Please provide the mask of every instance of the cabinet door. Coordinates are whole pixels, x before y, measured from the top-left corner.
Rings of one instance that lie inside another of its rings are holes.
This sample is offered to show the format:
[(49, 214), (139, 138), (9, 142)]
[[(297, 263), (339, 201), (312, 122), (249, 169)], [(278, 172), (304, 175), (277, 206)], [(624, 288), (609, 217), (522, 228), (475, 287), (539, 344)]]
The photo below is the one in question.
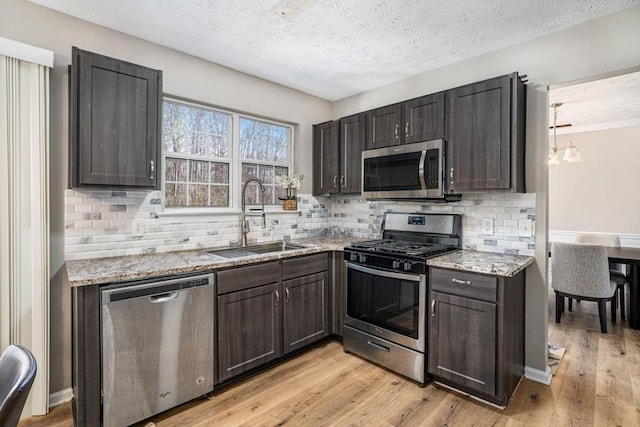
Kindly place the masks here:
[(162, 72), (137, 65), (73, 48), (73, 61), (71, 75), (70, 106), (70, 175), (72, 187), (93, 187), (97, 186), (151, 188), (159, 188), (158, 170), (159, 166), (162, 82)]
[(281, 305), (283, 300), (278, 282), (273, 284), (218, 296), (218, 382), (224, 381), (234, 376), (266, 363), (282, 355), (281, 342), (281, 330), (282, 326), (281, 311)]
[(450, 169), (447, 174), (450, 178), (449, 190), (456, 193), (468, 190), (500, 190), (509, 189), (511, 184), (511, 90), (512, 76), (509, 75), (449, 90), (449, 137)]
[(361, 193), (361, 186), (362, 152), (365, 146), (366, 128), (366, 115), (363, 113), (340, 119), (340, 139), (341, 157), (340, 193)]
[(468, 388), (492, 395), (496, 393), (496, 304), (484, 302), (437, 292), (431, 292), (431, 312), (429, 333), (428, 358), (428, 369), (429, 373)]
[(444, 117), (445, 113), (444, 92), (428, 95), (404, 102), (402, 105), (404, 125), (402, 130), (404, 133), (404, 143), (412, 143), (444, 138)]
[(339, 193), (339, 156), (338, 121), (332, 121), (314, 125), (313, 152), (313, 195)]
[(327, 305), (328, 291), (327, 287), (328, 279), (327, 271), (289, 280), (283, 282), (284, 296), (284, 352), (287, 353), (312, 343), (328, 335), (328, 326)]
[(401, 117), (401, 103), (379, 108), (367, 112), (367, 134), (366, 149), (371, 149), (397, 145), (401, 143), (400, 121)]

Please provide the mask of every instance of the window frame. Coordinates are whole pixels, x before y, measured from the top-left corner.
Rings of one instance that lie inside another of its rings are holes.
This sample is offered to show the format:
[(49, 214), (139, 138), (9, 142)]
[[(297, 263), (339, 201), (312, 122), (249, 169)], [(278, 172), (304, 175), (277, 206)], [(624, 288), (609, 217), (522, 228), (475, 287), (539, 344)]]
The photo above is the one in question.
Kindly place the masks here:
[[(295, 140), (295, 124), (231, 110), (200, 102), (164, 94), (162, 100), (162, 107), (164, 111), (164, 102), (167, 101), (194, 107), (206, 109), (229, 115), (230, 143), (229, 150), (230, 154), (229, 158), (211, 157), (178, 153), (169, 153), (165, 151), (164, 142), (164, 117), (162, 118), (161, 165), (162, 180), (161, 185), (161, 205), (162, 213), (176, 215), (183, 214), (187, 215), (202, 214), (220, 214), (238, 212), (241, 208), (242, 174), (242, 164), (247, 163), (272, 166), (287, 167), (289, 176), (293, 176)], [(199, 207), (195, 206), (177, 207), (166, 207), (166, 161), (167, 157), (171, 158), (188, 159), (225, 163), (229, 163), (229, 207)], [(288, 142), (287, 147), (287, 163), (282, 163), (272, 161), (241, 158), (240, 143), (240, 117), (252, 120), (285, 127), (287, 131)], [(265, 210), (281, 210), (282, 206), (276, 199), (276, 203), (265, 203)]]

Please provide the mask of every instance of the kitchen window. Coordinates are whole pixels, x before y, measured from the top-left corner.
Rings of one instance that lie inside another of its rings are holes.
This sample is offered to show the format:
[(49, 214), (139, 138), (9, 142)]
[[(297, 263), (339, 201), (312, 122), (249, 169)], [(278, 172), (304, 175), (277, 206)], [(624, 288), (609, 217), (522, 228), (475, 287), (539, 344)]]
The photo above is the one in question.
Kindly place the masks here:
[[(242, 183), (251, 177), (257, 177), (265, 183), (265, 204), (279, 205), (278, 198), (285, 196), (285, 189), (275, 185), (275, 175), (288, 175), (291, 170), (292, 130), (290, 125), (216, 109), (201, 105), (165, 98), (163, 105), (163, 159), (164, 163), (163, 202), (165, 208), (234, 208), (239, 206)], [(260, 204), (260, 195), (258, 185), (249, 185), (246, 195), (247, 204)]]

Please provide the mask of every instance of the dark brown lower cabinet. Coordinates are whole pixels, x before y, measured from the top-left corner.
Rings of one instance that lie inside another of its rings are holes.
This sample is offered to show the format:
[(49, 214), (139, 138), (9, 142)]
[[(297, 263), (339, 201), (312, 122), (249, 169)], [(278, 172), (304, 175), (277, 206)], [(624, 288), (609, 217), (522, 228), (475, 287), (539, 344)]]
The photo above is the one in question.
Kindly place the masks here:
[(283, 282), (285, 299), (283, 320), (284, 340), (284, 353), (298, 349), (328, 335), (327, 296), (328, 275), (326, 271), (321, 273), (313, 274), (289, 280)]
[(524, 270), (513, 277), (500, 277), (431, 267), (430, 272), (430, 309), (429, 322), (428, 371), (437, 381), (501, 406), (506, 405), (524, 373), (524, 305), (525, 275)]
[(277, 359), (288, 353), (313, 343), (329, 335), (328, 278), (328, 254), (323, 253), (234, 268), (218, 272), (218, 377), (216, 382), (220, 383)]
[(218, 296), (218, 380), (221, 382), (282, 356), (281, 332), (280, 283), (275, 283), (254, 288)]
[(429, 365), (432, 373), (450, 381), (462, 384), (469, 388), (490, 394), (495, 394), (495, 347), (496, 339), (495, 334), (496, 304), (479, 301), (436, 292), (432, 292), (431, 297), (438, 313), (433, 317), (431, 330), (433, 337), (445, 337), (437, 340), (437, 346), (434, 346)]

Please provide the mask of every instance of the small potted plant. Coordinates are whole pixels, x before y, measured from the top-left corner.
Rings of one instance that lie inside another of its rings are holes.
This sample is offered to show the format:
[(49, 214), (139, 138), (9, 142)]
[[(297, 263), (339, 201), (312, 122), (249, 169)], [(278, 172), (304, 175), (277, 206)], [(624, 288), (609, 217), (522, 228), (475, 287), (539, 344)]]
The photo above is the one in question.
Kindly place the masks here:
[(277, 175), (275, 178), (275, 183), (286, 189), (286, 196), (278, 198), (283, 201), (283, 210), (297, 210), (297, 199), (296, 192), (300, 187), (304, 176), (300, 174), (301, 175), (294, 175), (292, 178), (287, 175)]

